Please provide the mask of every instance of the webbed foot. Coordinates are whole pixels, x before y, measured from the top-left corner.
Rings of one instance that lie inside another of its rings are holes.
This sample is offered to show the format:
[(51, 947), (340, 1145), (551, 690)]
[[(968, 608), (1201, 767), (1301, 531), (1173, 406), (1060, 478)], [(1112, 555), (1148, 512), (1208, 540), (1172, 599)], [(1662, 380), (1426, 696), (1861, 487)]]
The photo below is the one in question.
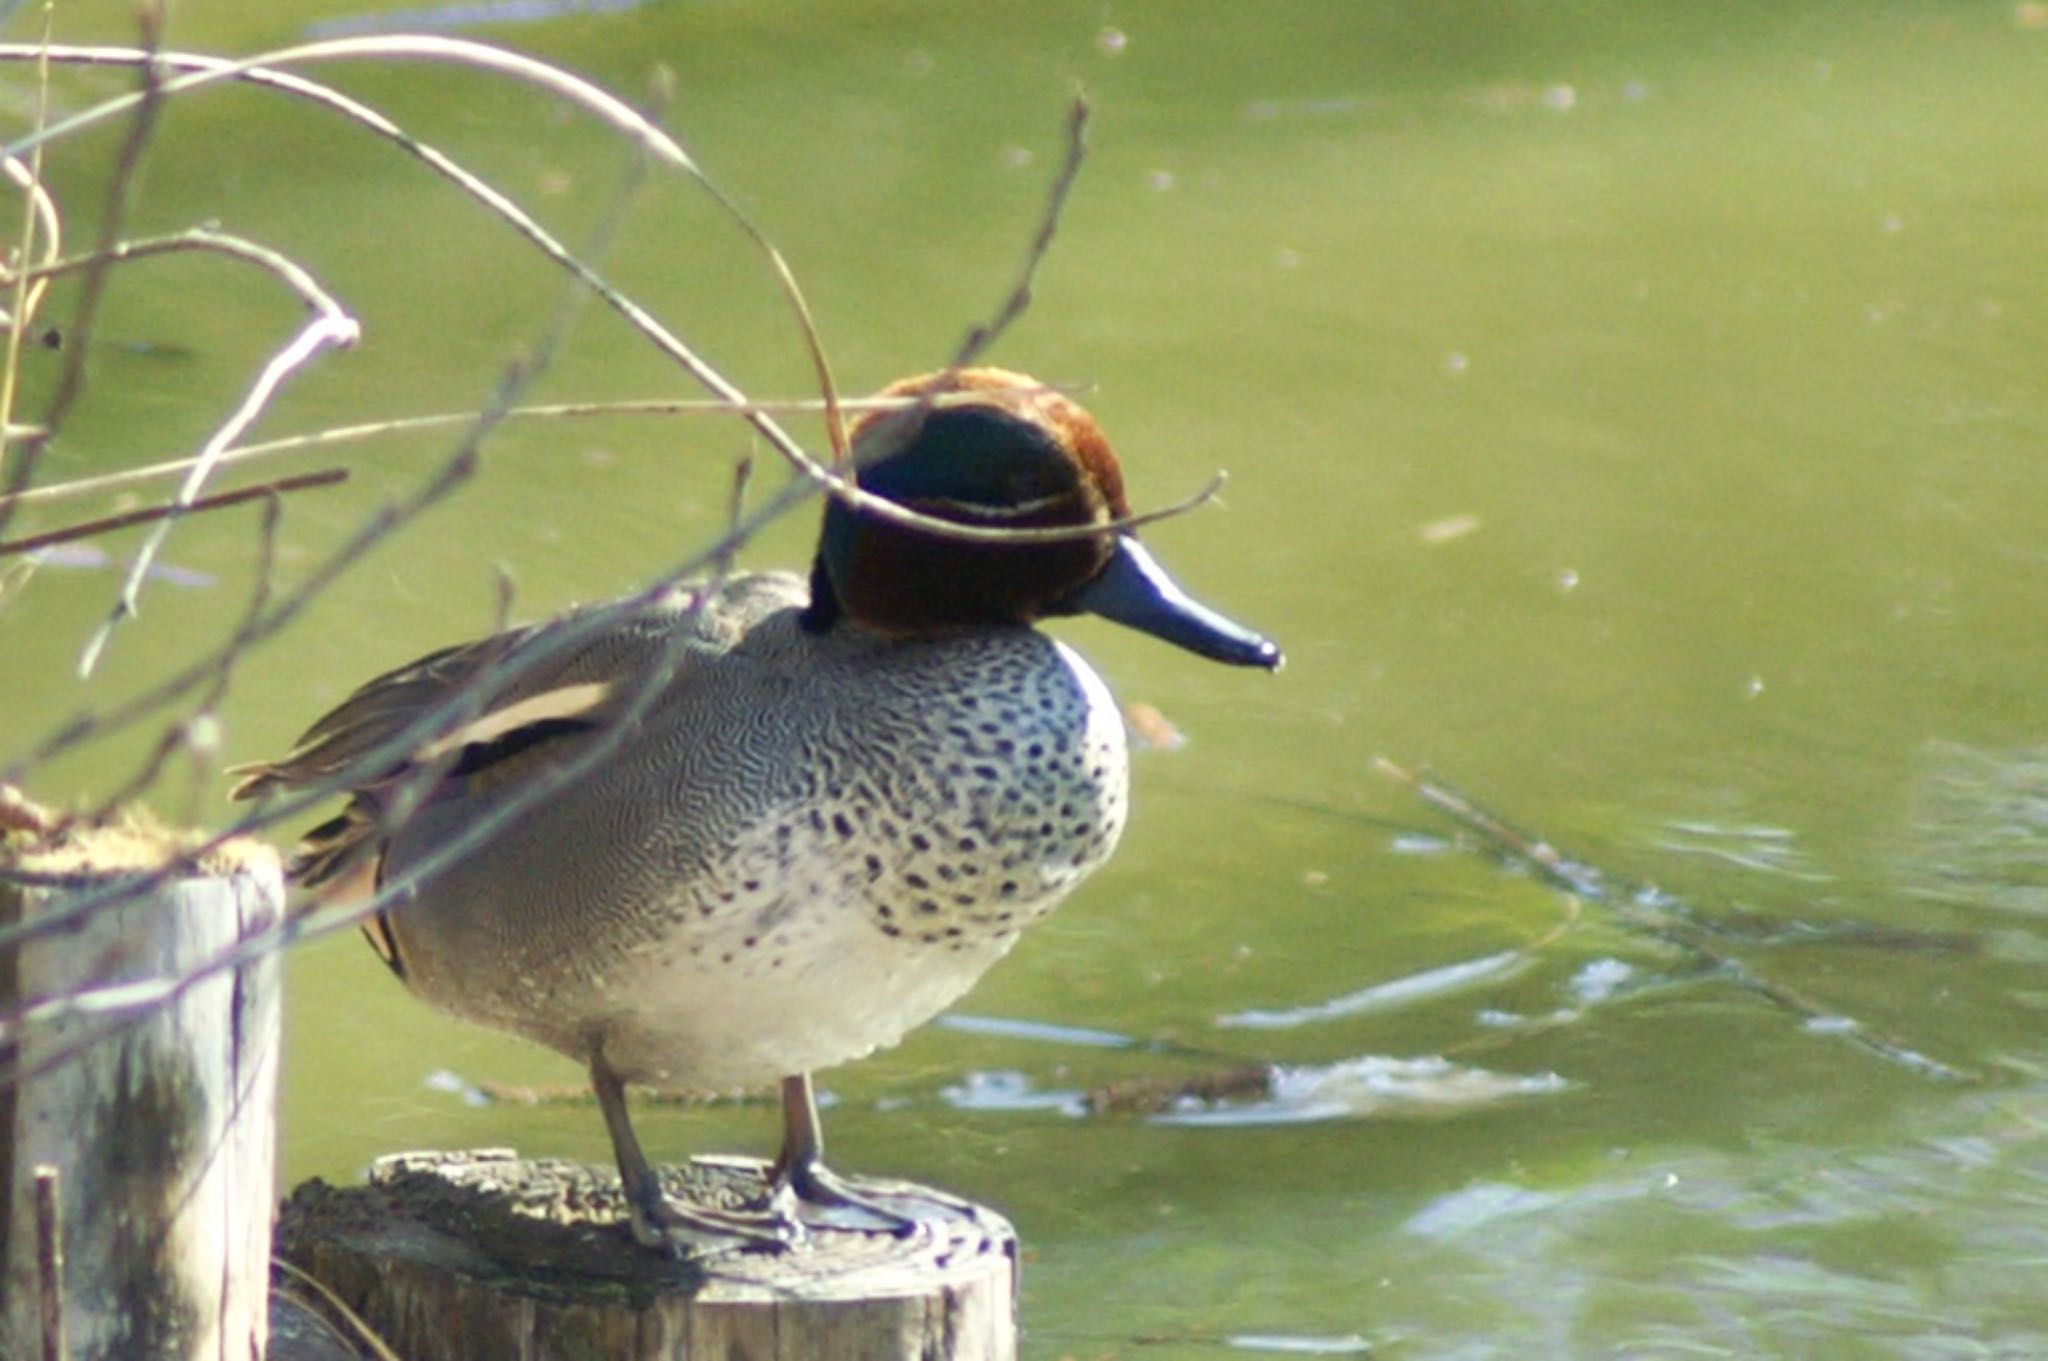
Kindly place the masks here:
[(783, 1251), (800, 1244), (808, 1235), (803, 1223), (771, 1203), (760, 1210), (715, 1208), (691, 1204), (665, 1192), (657, 1176), (649, 1175), (627, 1190), (630, 1230), (641, 1246), (658, 1249), (679, 1260), (742, 1251)]
[(807, 1159), (777, 1171), (769, 1203), (773, 1211), (789, 1215), (799, 1226), (861, 1232), (887, 1233), (900, 1238), (914, 1236), (924, 1225), (917, 1198), (860, 1186), (834, 1172), (819, 1159)]

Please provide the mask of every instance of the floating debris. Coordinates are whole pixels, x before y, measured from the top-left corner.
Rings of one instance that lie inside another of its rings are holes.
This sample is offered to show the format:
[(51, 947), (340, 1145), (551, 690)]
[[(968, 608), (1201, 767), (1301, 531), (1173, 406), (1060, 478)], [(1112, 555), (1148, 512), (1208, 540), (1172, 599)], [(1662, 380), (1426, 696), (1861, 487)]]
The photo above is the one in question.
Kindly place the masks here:
[(1506, 1074), (1455, 1064), (1440, 1056), (1404, 1058), (1369, 1056), (1329, 1065), (1272, 1068), (1262, 1097), (1236, 1104), (1232, 1099), (1185, 1095), (1151, 1119), (1154, 1123), (1183, 1126), (1248, 1126), (1294, 1124), (1398, 1115), (1439, 1114), (1519, 1098), (1566, 1091), (1569, 1082), (1554, 1072), (1529, 1075)]
[(1455, 843), (1449, 838), (1419, 833), (1404, 833), (1394, 837), (1388, 845), (1392, 853), (1402, 855), (1440, 855), (1455, 848)]
[(1214, 1102), (1235, 1099), (1267, 1099), (1272, 1093), (1277, 1070), (1267, 1064), (1251, 1064), (1211, 1071), (1188, 1078), (1150, 1076), (1111, 1082), (1091, 1090), (1087, 1095), (1087, 1109), (1096, 1114), (1159, 1114), (1189, 1101)]
[(1576, 1003), (1582, 1007), (1596, 1005), (1607, 1001), (1624, 991), (1638, 977), (1636, 968), (1624, 961), (1612, 958), (1602, 958), (1587, 963), (1574, 974), (1568, 986)]
[(939, 1095), (949, 1105), (960, 1110), (1009, 1112), (1052, 1111), (1075, 1119), (1090, 1114), (1089, 1099), (1076, 1090), (1037, 1089), (1026, 1074), (1013, 1070), (969, 1073), (961, 1082), (942, 1088)]
[(1156, 706), (1141, 702), (1132, 702), (1124, 705), (1123, 714), (1127, 729), (1137, 749), (1144, 750), (1179, 751), (1186, 746), (1186, 737)]
[(1466, 513), (1443, 518), (1423, 525), (1417, 531), (1417, 537), (1425, 544), (1434, 546), (1450, 542), (1474, 533), (1481, 527), (1482, 521), (1478, 514)]

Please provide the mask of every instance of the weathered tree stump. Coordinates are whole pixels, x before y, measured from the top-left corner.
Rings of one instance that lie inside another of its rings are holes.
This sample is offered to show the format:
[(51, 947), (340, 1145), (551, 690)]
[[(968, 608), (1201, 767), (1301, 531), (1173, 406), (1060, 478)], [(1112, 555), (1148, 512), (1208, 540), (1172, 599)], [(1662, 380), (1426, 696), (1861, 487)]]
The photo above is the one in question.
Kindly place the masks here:
[[(1008, 1361), (1015, 1356), (1016, 1239), (1009, 1224), (991, 1211), (942, 1193), (891, 1182), (863, 1182), (870, 1189), (930, 1202), (928, 1221), (913, 1237), (815, 1228), (806, 1244), (781, 1252), (731, 1250), (677, 1261), (632, 1240), (616, 1175), (607, 1169), (488, 1151), (394, 1155), (377, 1161), (367, 1186), (339, 1190), (314, 1180), (296, 1189), (278, 1226), (278, 1254), (326, 1285), (407, 1361), (587, 1361), (591, 1358), (632, 1358), (636, 1361), (797, 1361), (801, 1357), (842, 1361)], [(661, 1173), (670, 1191), (709, 1205), (739, 1205), (761, 1195), (767, 1166), (754, 1160), (702, 1159)]]
[(157, 873), (182, 857), (172, 837), (131, 825), (47, 838), (16, 821), (0, 834), (0, 927), (49, 921), (82, 904), (95, 904), (76, 923), (0, 951), (0, 1164), (11, 1206), (0, 1227), (0, 1356), (31, 1361), (68, 1349), (71, 1357), (261, 1358), (265, 1342), (274, 1179), (280, 982), (274, 954), (193, 980), (195, 973), (283, 918), (284, 889), (275, 853), (256, 843), (237, 844), (174, 876)]

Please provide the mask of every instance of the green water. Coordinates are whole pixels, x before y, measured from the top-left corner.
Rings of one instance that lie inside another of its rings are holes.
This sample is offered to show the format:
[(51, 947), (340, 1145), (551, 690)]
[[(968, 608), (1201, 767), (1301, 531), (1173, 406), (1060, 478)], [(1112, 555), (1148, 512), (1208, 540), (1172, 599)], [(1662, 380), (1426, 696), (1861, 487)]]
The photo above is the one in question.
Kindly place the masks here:
[[(1382, 1355), (2001, 1357), (2048, 1354), (2048, 1046), (2048, 703), (2044, 343), (2048, 343), (2048, 33), (2013, 4), (1492, 4), (658, 5), (481, 31), (644, 99), (658, 62), (675, 73), (667, 122), (789, 256), (849, 390), (939, 364), (1008, 288), (1058, 157), (1065, 102), (1078, 84), (1094, 101), (1093, 150), (1027, 315), (992, 358), (1089, 391), (1141, 504), (1172, 501), (1227, 467), (1227, 504), (1147, 533), (1189, 586), (1287, 644), (1280, 677), (1225, 670), (1096, 625), (1062, 626), (1126, 698), (1158, 707), (1189, 739), (1137, 761), (1134, 822), (1117, 860), (988, 978), (963, 1011), (1173, 1042), (1216, 1059), (938, 1029), (824, 1080), (835, 1163), (947, 1185), (1012, 1214), (1028, 1244), (1024, 1307), (1031, 1356), (1190, 1356), (1357, 1339)], [(135, 231), (211, 221), (293, 253), (363, 318), (364, 343), (294, 383), (265, 433), (476, 405), (559, 313), (562, 276), (417, 166), (322, 114), (241, 90), (177, 101), (157, 133), (132, 211)], [(228, 760), (274, 753), (356, 679), (491, 624), (502, 567), (522, 617), (631, 588), (719, 525), (733, 461), (757, 447), (736, 424), (623, 419), (504, 430), (472, 486), (378, 551), (242, 670), (222, 712)], [(599, 1160), (606, 1142), (589, 1108), (472, 1106), (427, 1080), (575, 1083), (566, 1062), (427, 1014), (350, 938), (292, 959), (286, 1173), (348, 1178), (381, 1151), (488, 1143)], [(94, 384), (47, 465), (69, 476), (188, 451), (233, 403), (296, 313), (253, 272), (182, 258), (121, 273), (96, 340)], [(254, 580), (254, 515), (237, 511), (175, 533), (166, 560), (214, 584), (154, 583), (89, 686), (69, 667), (116, 585), (110, 569), (46, 567), (0, 610), (0, 747), (12, 754), (80, 706), (106, 706), (221, 636)], [(411, 62), (322, 71), (489, 175), (578, 244), (610, 230), (632, 162), (614, 137), (503, 81)], [(756, 394), (809, 393), (807, 363), (764, 270), (692, 186), (658, 174), (633, 195), (604, 269)], [(1431, 1057), (1535, 1084), (1517, 1096), (1444, 1079), (1252, 1124), (1177, 1124), (949, 1099), (970, 1074), (1014, 1074), (1038, 1092), (1248, 1060), (1314, 1066)], [(1655, 942), (1616, 911), (1498, 869), (1372, 763), (1423, 764), (1569, 851), (1741, 927), (1716, 943), (1772, 983), (1965, 1076), (1889, 1059)], [(290, 461), (293, 471), (345, 461), (353, 481), (292, 500), (278, 545), (288, 586), (384, 501), (418, 486), (451, 445), (425, 435)], [(605, 312), (583, 310), (533, 397), (687, 396), (687, 384)], [(180, 9), (173, 44), (253, 53), (351, 5)], [(1520, 950), (1470, 983), (1275, 1030), (1217, 1025), (1230, 1013), (1310, 1008), (1382, 983)], [(767, 1110), (726, 1107), (641, 1116), (657, 1156), (769, 1146)], [(118, 126), (51, 154), (76, 242), (91, 240)], [(34, 783), (50, 799), (104, 793), (133, 765), (146, 733), (54, 763)], [(60, 6), (59, 37), (126, 41), (122, 6)], [(748, 563), (801, 562), (809, 514), (764, 535)], [(62, 74), (52, 96), (67, 109), (123, 87), (115, 74)], [(32, 85), (17, 67), (0, 84), (9, 129), (26, 126)], [(156, 802), (184, 817), (194, 776), (174, 764)], [(24, 517), (31, 528), (111, 507), (104, 499)], [(28, 389), (47, 392), (58, 358), (36, 351)], [(208, 774), (196, 816), (227, 816)]]

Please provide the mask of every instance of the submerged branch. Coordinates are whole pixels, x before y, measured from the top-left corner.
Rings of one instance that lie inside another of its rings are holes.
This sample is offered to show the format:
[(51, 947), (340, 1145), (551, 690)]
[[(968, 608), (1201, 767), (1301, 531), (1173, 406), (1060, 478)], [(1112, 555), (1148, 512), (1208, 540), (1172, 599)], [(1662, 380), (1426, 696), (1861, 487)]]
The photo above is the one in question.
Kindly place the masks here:
[(1931, 1078), (1950, 1081), (1974, 1081), (1977, 1075), (1928, 1056), (1899, 1037), (1875, 1029), (1759, 972), (1754, 966), (1711, 937), (1709, 919), (1652, 884), (1628, 882), (1593, 865), (1561, 854), (1548, 840), (1526, 833), (1445, 783), (1378, 757), (1374, 767), (1448, 816), (1498, 858), (1526, 869), (1553, 888), (1614, 910), (1620, 926), (1648, 936), (1688, 957), (1700, 968), (1752, 992), (1794, 1016), (1815, 1033), (1834, 1035), (1877, 1057)]

